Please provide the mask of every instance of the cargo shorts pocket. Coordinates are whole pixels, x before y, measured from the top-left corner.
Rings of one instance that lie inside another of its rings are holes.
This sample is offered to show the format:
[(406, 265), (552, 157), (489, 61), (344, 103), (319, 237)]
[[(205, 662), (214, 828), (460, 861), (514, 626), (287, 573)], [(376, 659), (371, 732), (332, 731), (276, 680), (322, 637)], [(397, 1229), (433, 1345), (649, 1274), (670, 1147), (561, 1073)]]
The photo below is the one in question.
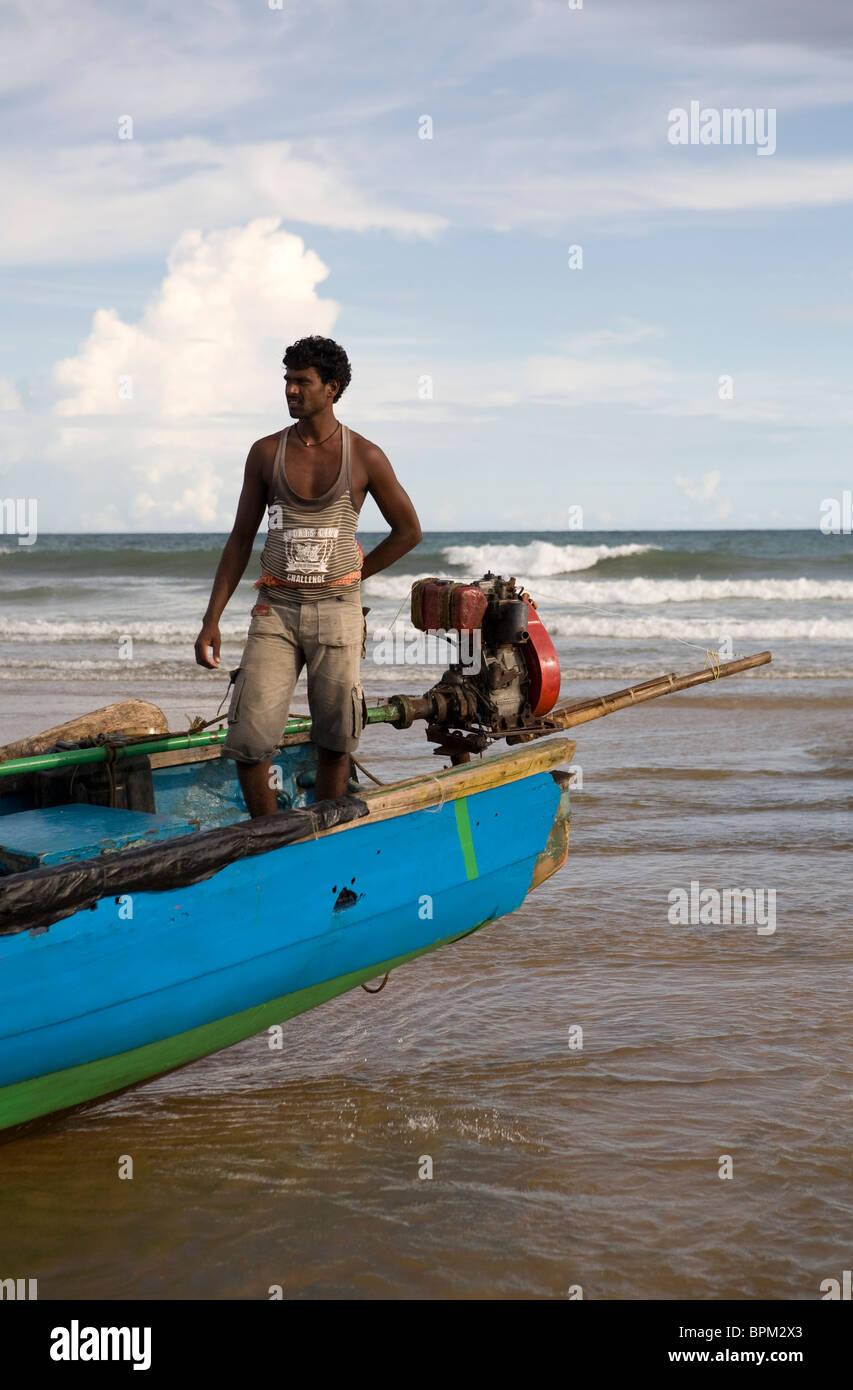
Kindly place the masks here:
[[(248, 637), (271, 635), (275, 636), (282, 635), (284, 628), (282, 619), (272, 611), (270, 607), (265, 605), (256, 605), (253, 609), (248, 631)], [(259, 608), (266, 608), (266, 611), (257, 612)]]
[(318, 615), (317, 638), (321, 646), (339, 647), (356, 645), (361, 638), (360, 609), (353, 609), (353, 605), (336, 600), (326, 600), (318, 605)]
[(367, 723), (367, 712), (366, 701), (361, 683), (352, 687), (352, 738), (360, 739), (361, 734)]
[(245, 682), (245, 670), (241, 667), (230, 673), (234, 687), (227, 715), (227, 722), (229, 726), (237, 722), (239, 715), (239, 710)]

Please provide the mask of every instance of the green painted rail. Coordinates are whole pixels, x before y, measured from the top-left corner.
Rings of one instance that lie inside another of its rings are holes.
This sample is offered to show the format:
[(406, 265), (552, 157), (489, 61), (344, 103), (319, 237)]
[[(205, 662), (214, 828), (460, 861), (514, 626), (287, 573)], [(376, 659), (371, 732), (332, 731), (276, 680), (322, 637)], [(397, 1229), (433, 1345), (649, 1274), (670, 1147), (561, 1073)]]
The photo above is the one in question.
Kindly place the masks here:
[[(215, 730), (162, 736), (124, 745), (100, 745), (89, 748), (75, 749), (29, 755), (0, 762), (0, 776), (51, 770), (59, 768), (106, 761), (114, 749), (117, 759), (135, 756), (212, 746), (224, 742), (227, 732), (225, 728)], [(387, 704), (369, 708), (367, 712), (367, 724), (393, 722), (401, 717), (401, 707), (392, 699)], [(303, 716), (290, 719), (284, 729), (284, 735), (309, 732), (312, 724), (310, 717)]]

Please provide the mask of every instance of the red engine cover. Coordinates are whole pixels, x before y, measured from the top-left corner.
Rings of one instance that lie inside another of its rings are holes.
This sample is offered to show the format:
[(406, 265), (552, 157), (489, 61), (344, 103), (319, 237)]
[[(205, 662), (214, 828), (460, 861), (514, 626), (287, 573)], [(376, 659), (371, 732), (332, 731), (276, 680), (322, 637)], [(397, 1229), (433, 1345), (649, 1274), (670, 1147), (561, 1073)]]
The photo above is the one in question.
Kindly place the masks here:
[(481, 627), (488, 600), (486, 595), (478, 586), (440, 579), (431, 578), (417, 581), (412, 585), (411, 616), (413, 625), (423, 631), (451, 630), (474, 631)]
[(559, 660), (552, 641), (540, 619), (530, 596), (524, 594), (529, 606), (527, 626), (529, 640), (520, 647), (528, 673), (529, 685), (528, 696), (534, 716), (542, 716), (551, 710), (559, 697), (561, 682)]

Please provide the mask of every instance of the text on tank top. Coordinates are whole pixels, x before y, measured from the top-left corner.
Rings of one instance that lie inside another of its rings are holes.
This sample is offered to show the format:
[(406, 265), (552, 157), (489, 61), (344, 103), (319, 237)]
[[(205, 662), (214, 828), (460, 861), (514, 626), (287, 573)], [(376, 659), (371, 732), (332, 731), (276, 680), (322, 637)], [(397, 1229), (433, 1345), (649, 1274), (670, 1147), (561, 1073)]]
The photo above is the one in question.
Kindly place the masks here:
[(307, 499), (296, 494), (287, 481), (285, 469), (286, 443), (292, 425), (281, 432), (274, 462), (270, 490), (268, 531), (261, 559), (261, 571), (306, 594), (315, 594), (360, 570), (361, 558), (355, 537), (359, 514), (351, 499), (351, 441), (349, 428), (342, 424), (341, 463), (337, 477), (331, 487), (317, 499)]

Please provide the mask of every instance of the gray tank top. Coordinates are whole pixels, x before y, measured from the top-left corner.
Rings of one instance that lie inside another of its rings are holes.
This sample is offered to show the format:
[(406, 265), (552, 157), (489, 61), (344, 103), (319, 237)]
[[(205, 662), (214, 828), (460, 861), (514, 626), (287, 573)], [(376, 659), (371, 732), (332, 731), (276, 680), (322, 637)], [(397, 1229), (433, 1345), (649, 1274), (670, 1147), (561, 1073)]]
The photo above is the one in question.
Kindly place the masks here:
[(269, 575), (286, 582), (289, 591), (312, 597), (338, 586), (350, 574), (357, 583), (361, 561), (355, 537), (359, 514), (353, 503), (351, 493), (351, 441), (348, 426), (341, 424), (341, 464), (337, 478), (324, 495), (314, 499), (301, 498), (291, 489), (285, 474), (285, 450), (291, 425), (281, 431), (273, 467), (268, 531), (261, 559), (262, 576)]

